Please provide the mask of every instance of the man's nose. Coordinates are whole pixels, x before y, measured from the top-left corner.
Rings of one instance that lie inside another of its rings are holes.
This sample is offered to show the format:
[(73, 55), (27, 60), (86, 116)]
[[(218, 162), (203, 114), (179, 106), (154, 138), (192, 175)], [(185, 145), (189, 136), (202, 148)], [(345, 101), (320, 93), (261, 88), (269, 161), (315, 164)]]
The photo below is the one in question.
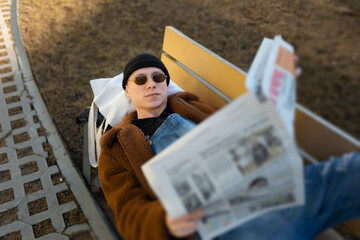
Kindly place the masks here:
[(156, 87), (156, 83), (153, 79), (152, 76), (148, 76), (147, 78), (146, 85), (147, 88), (154, 87)]

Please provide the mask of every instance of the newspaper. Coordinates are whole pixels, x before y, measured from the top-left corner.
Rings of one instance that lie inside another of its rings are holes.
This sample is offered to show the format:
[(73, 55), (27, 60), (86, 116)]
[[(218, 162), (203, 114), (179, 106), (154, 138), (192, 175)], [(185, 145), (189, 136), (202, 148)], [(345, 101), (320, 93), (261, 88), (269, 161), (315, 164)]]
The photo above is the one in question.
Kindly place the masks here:
[[(204, 121), (141, 167), (149, 183), (170, 216), (176, 218), (198, 209), (203, 209), (205, 215), (199, 223), (199, 233), (203, 239), (211, 239), (253, 218), (270, 211), (304, 204), (303, 164), (293, 139), (272, 101), (268, 99), (266, 92), (262, 88), (256, 98), (251, 92), (247, 93), (236, 99)], [(261, 101), (257, 100), (261, 94)]]
[(292, 136), (294, 136), (294, 130), (293, 126), (295, 113), (296, 95), (296, 91), (294, 50), (292, 46), (283, 40), (281, 36), (277, 36), (273, 39), (264, 38), (247, 75), (246, 81), (246, 85), (250, 92), (256, 95), (261, 102), (268, 98), (276, 108), (287, 129)]

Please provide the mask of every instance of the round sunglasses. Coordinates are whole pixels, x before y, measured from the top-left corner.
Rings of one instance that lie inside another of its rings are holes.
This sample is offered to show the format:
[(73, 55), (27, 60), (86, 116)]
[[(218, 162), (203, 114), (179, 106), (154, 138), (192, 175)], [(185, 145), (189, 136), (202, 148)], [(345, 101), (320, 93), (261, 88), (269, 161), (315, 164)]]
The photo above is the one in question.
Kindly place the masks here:
[[(140, 75), (136, 77), (132, 80), (135, 84), (140, 85), (144, 85), (147, 81), (147, 76), (143, 75)], [(161, 73), (154, 73), (156, 74), (152, 75), (152, 79), (157, 83), (161, 83), (162, 82), (167, 78), (167, 76)]]

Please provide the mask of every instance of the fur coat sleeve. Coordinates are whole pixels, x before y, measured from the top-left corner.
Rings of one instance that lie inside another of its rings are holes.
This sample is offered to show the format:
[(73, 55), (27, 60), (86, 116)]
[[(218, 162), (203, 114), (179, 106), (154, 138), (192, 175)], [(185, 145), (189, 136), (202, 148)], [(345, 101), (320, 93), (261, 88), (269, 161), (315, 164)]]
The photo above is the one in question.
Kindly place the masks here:
[(160, 202), (149, 195), (137, 180), (133, 171), (129, 165), (120, 158), (123, 154), (122, 150), (116, 142), (113, 147), (103, 149), (99, 163), (99, 176), (103, 190), (109, 205), (114, 211), (117, 229), (124, 239), (131, 240), (153, 240), (169, 239), (169, 234), (165, 226), (165, 211)]

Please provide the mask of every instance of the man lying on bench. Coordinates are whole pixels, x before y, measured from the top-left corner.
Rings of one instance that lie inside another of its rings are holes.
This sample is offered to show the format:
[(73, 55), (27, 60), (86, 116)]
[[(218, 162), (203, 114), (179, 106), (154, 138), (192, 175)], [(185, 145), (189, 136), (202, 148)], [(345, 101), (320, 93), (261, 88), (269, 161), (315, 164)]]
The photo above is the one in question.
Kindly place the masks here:
[[(136, 240), (187, 238), (192, 239), (196, 238), (197, 222), (203, 217), (203, 212), (199, 210), (176, 219), (171, 219), (166, 213), (163, 207), (149, 186), (141, 170), (143, 164), (210, 115), (215, 112), (214, 108), (200, 101), (196, 95), (186, 92), (182, 92), (167, 96), (167, 90), (170, 80), (168, 71), (163, 63), (157, 57), (147, 54), (141, 54), (130, 60), (125, 67), (122, 85), (127, 95), (137, 110), (124, 118), (120, 124), (109, 131), (101, 138), (101, 144), (102, 152), (100, 156), (98, 168), (100, 181), (106, 198), (115, 215), (117, 229), (124, 238)], [(274, 211), (260, 216), (239, 226), (235, 229), (222, 235), (219, 239), (312, 239), (326, 229), (343, 221), (360, 217), (360, 191), (357, 185), (360, 181), (360, 153), (351, 153), (341, 157), (331, 158), (329, 161), (305, 166), (305, 180), (306, 202), (304, 206)]]

